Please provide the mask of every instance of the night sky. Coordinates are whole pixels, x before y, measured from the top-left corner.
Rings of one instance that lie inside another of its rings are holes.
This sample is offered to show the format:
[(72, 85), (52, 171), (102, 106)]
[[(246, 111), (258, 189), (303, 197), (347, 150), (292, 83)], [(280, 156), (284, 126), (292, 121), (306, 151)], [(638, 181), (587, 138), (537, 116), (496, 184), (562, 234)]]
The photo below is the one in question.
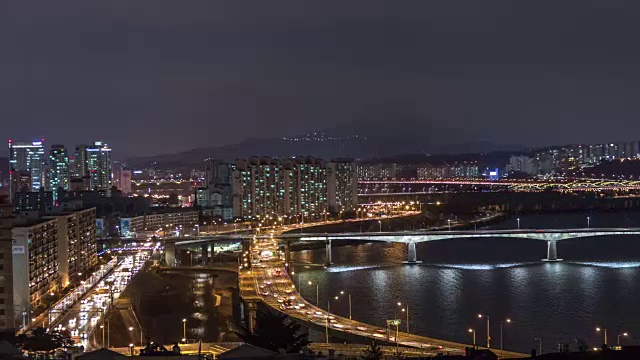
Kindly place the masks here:
[(640, 49), (638, 45), (640, 1), (431, 1), (417, 0), (301, 1), (186, 0), (8, 1), (0, 1), (0, 137), (27, 140), (44, 136), (48, 143), (75, 144), (100, 139), (109, 142), (119, 156), (144, 155), (234, 143), (249, 137), (292, 135), (356, 122), (370, 124), (365, 132), (377, 132), (382, 122), (391, 123), (399, 116), (413, 121), (425, 130), (435, 124), (446, 124), (498, 143), (541, 145), (578, 142), (604, 142), (640, 139)]

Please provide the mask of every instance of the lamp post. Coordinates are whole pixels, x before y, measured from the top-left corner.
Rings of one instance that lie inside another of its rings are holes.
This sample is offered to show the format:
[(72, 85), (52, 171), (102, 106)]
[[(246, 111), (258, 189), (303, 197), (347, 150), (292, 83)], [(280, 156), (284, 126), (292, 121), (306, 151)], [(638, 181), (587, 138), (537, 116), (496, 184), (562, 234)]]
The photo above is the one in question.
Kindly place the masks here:
[(590, 216), (588, 216), (586, 217), (587, 221), (587, 228), (590, 228)]
[(539, 355), (542, 354), (542, 338), (540, 337), (536, 338), (533, 339), (536, 341), (538, 341), (539, 349)]
[(520, 218), (517, 218), (517, 229), (520, 229)]
[(101, 326), (100, 324), (100, 329), (102, 329), (102, 348), (105, 348), (105, 327), (103, 323)]
[(506, 321), (506, 323), (511, 323), (511, 319), (508, 318), (500, 322), (500, 349), (503, 350), (503, 325)]
[(628, 333), (624, 332), (626, 333), (624, 333), (617, 335), (617, 345), (619, 348), (620, 344), (620, 337), (623, 336), (625, 337), (628, 336)]
[[(320, 285), (316, 284), (316, 305), (318, 308), (319, 304), (319, 286)], [(313, 284), (310, 280), (307, 284), (311, 286)]]
[(469, 329), (468, 332), (471, 333), (472, 333), (473, 345), (474, 349), (476, 346), (476, 333), (475, 329)]
[(598, 327), (596, 329), (597, 332), (601, 332), (601, 330), (604, 334), (604, 345), (607, 345), (608, 343), (607, 329), (602, 328)]
[(378, 220), (379, 226), (379, 232), (382, 232), (382, 225), (381, 220)]
[[(486, 317), (487, 336), (487, 348), (490, 348), (491, 343), (490, 330), (490, 317), (487, 315), (485, 315)], [(483, 316), (482, 314), (478, 314), (478, 318), (483, 318)]]
[[(349, 311), (349, 318), (351, 321), (352, 317), (352, 310), (351, 295), (352, 294), (348, 293), (348, 297)], [(340, 294), (343, 295), (344, 295), (344, 291), (340, 291)]]
[(446, 220), (448, 221), (448, 230), (451, 231), (451, 219)]
[[(128, 330), (130, 331), (130, 335), (132, 339), (133, 340), (134, 340), (133, 337), (133, 329), (134, 329), (133, 327), (129, 327)], [(129, 345), (132, 346), (133, 346), (133, 342), (132, 344)]]
[[(409, 333), (409, 306), (407, 303), (404, 308), (401, 309), (402, 312), (406, 314), (406, 331), (408, 335)], [(397, 302), (398, 306), (402, 306), (402, 304), (401, 302)]]
[(187, 343), (186, 342), (186, 323), (187, 319), (185, 318), (182, 319), (183, 327), (183, 342)]

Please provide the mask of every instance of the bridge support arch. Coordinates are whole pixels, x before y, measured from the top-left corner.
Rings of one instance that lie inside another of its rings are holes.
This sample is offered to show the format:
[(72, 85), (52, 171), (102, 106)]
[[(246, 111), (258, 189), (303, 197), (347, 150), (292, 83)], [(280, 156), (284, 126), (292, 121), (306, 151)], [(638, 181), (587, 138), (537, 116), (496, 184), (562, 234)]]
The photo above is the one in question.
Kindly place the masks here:
[(408, 247), (408, 257), (406, 262), (404, 263), (409, 264), (415, 264), (420, 263), (422, 262), (417, 260), (416, 243), (413, 241), (411, 241), (407, 243)]
[(561, 261), (563, 260), (558, 258), (557, 249), (557, 241), (555, 240), (548, 240), (547, 243), (547, 258), (542, 260), (545, 261), (553, 262), (557, 261)]
[(331, 265), (332, 263), (332, 257), (331, 244), (331, 240), (329, 239), (327, 240), (326, 241), (326, 258), (325, 265)]

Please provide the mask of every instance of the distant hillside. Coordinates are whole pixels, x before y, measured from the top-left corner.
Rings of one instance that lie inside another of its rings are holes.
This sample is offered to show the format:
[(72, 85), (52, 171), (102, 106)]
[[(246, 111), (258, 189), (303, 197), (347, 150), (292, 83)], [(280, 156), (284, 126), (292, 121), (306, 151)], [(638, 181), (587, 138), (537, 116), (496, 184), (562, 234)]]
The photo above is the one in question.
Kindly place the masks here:
[(454, 154), (487, 152), (499, 150), (506, 151), (522, 150), (520, 146), (498, 146), (489, 140), (479, 139), (470, 134), (440, 126), (436, 127), (408, 121), (397, 120), (384, 123), (375, 127), (369, 126), (364, 122), (359, 122), (337, 128), (327, 129), (316, 133), (278, 138), (268, 138), (264, 139), (252, 138), (237, 144), (224, 146), (200, 148), (178, 153), (127, 159), (130, 166), (141, 166), (154, 162), (159, 166), (184, 166), (197, 165), (207, 158), (217, 158), (229, 161), (252, 156), (288, 157), (293, 156), (315, 156), (325, 159), (340, 157), (349, 157), (359, 159), (381, 158), (404, 154)]

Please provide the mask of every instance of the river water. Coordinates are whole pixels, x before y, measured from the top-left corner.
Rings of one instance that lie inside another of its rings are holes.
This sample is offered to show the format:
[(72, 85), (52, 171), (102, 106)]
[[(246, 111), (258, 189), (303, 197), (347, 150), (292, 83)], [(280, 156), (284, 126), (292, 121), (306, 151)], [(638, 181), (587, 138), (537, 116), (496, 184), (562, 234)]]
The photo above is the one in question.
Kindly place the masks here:
[[(640, 343), (640, 238), (627, 235), (566, 240), (558, 243), (558, 255), (565, 260), (558, 263), (540, 262), (546, 255), (546, 242), (522, 239), (494, 238), (448, 240), (417, 244), (417, 252), (421, 265), (401, 265), (407, 257), (406, 245), (389, 243), (370, 243), (352, 246), (333, 246), (333, 265), (327, 269), (310, 265), (324, 262), (324, 249), (299, 251), (292, 254), (295, 272), (294, 281), (299, 282), (302, 295), (314, 304), (316, 300), (315, 283), (319, 284), (319, 303), (326, 308), (327, 299), (331, 299), (331, 311), (348, 317), (348, 302), (346, 296), (334, 300), (341, 290), (351, 294), (353, 318), (382, 326), (387, 319), (399, 318), (403, 320), (401, 328), (406, 329), (406, 318), (397, 302), (409, 307), (409, 326), (411, 332), (432, 337), (468, 343), (472, 341), (468, 329), (475, 328), (478, 344), (486, 345), (486, 322), (477, 317), (478, 313), (489, 314), (492, 347), (500, 348), (500, 321), (509, 318), (513, 321), (503, 326), (504, 349), (527, 352), (539, 345), (535, 338), (542, 338), (543, 352), (556, 351), (559, 343), (567, 343), (576, 349), (576, 339), (580, 339), (592, 347), (602, 345), (605, 336), (594, 329), (598, 326), (608, 329), (608, 343), (615, 346), (618, 334), (628, 332), (629, 336), (620, 338), (622, 345)], [(521, 228), (586, 228), (588, 215), (591, 227), (640, 227), (640, 213), (533, 215), (520, 217)], [(516, 228), (516, 217), (491, 227), (498, 229)]]

